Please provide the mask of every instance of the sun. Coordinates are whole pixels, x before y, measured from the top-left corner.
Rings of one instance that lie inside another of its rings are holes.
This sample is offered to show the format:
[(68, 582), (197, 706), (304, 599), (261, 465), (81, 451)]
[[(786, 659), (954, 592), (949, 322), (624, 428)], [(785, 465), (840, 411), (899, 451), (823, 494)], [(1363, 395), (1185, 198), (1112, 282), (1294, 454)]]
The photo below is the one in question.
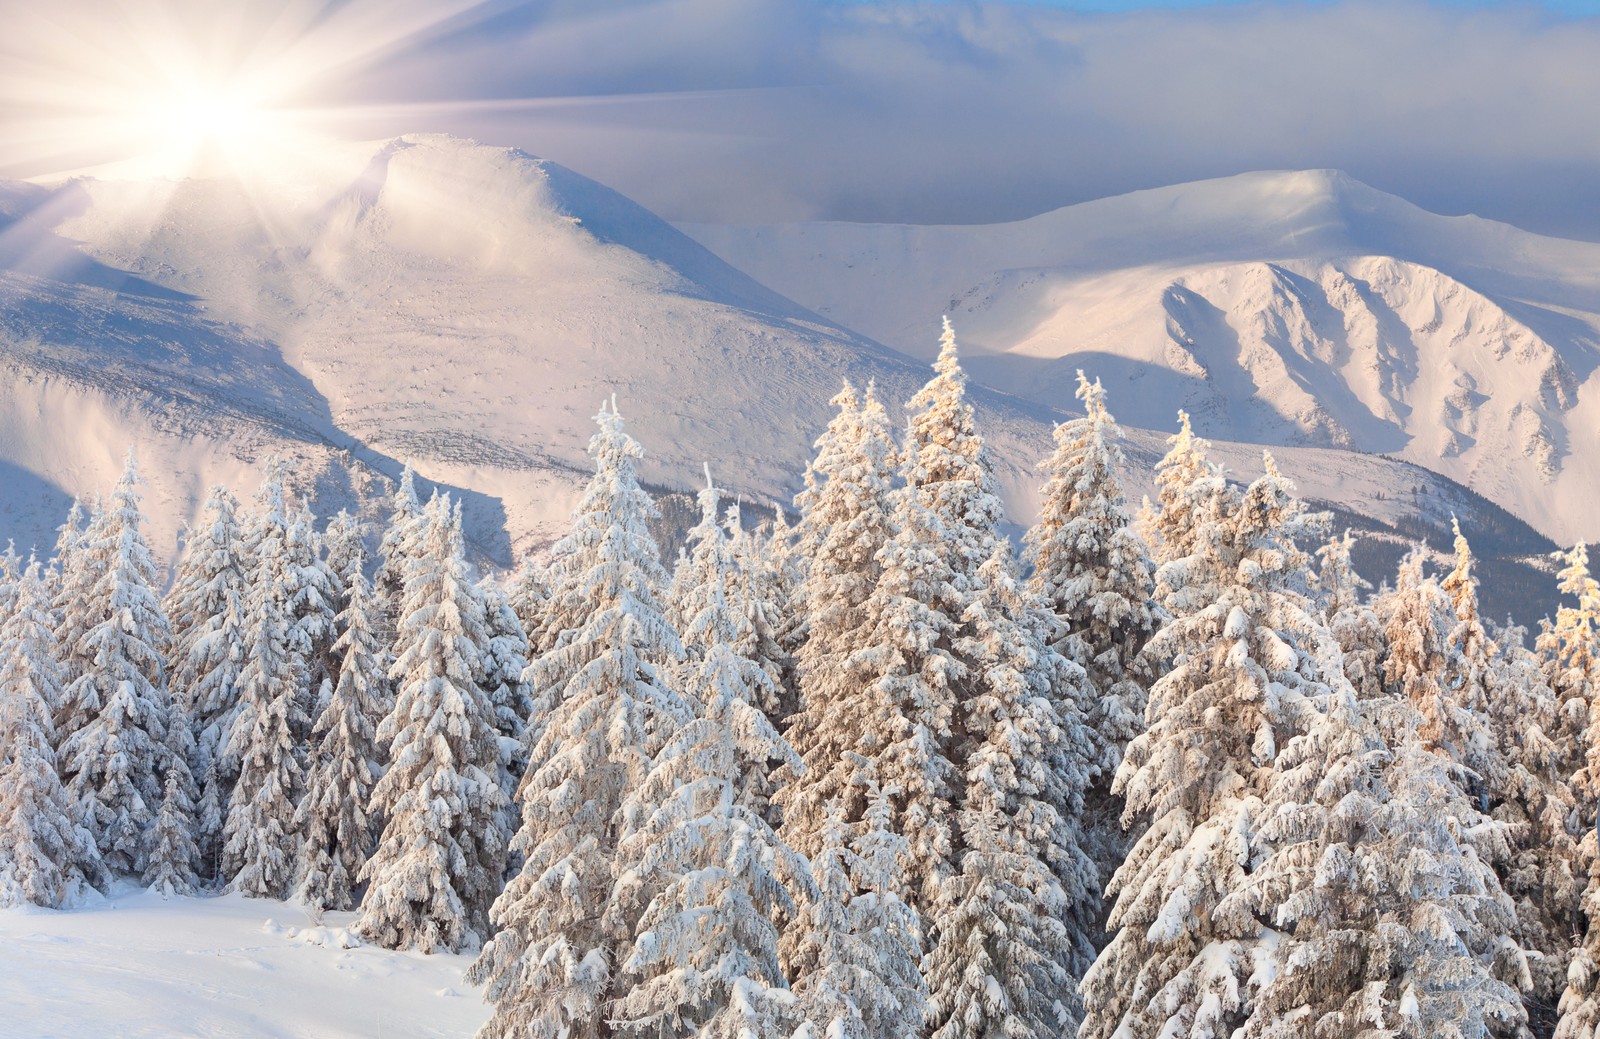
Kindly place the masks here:
[(310, 129), (293, 111), (275, 104), (269, 93), (226, 82), (196, 83), (154, 88), (147, 97), (136, 94), (125, 103), (127, 125), (143, 128), (135, 133), (145, 142), (145, 152), (139, 159), (157, 173), (173, 176), (258, 172), (293, 149), (293, 138), (308, 136)]
[(55, 180), (76, 175), (153, 177), (172, 180), (216, 176), (258, 179), (319, 158), (330, 141), (364, 139), (374, 134), (354, 135), (386, 118), (360, 91), (372, 88), (371, 73), (392, 55), (414, 49), (472, 16), (490, 0), (145, 0), (59, 0), (8, 12), (0, 41), (0, 175)]

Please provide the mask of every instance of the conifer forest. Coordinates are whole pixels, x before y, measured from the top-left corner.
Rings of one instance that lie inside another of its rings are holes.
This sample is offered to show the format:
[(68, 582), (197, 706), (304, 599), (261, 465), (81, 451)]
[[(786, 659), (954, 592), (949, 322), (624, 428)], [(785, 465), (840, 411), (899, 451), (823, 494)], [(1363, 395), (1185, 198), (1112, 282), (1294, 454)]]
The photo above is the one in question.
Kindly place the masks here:
[(1561, 598), (1537, 633), (1482, 618), (1471, 546), (1458, 534), (1452, 558), (1413, 551), (1377, 589), (1351, 567), (1352, 538), (1306, 508), (1272, 460), (1247, 487), (1231, 482), (1184, 417), (1142, 508), (1126, 500), (1118, 431), (1102, 384), (1079, 375), (1081, 417), (1056, 426), (1035, 525), (1011, 539), (948, 325), (933, 376), (898, 416), (872, 386), (843, 385), (791, 512), (752, 526), (708, 474), (686, 550), (663, 561), (635, 466), (643, 451), (607, 401), (589, 447), (595, 469), (562, 539), (508, 573), (477, 573), (465, 556), (459, 504), (401, 478), (382, 524), (313, 514), (280, 464), (250, 494), (214, 487), (169, 579), (145, 543), (136, 460), (104, 497), (74, 506), (49, 554), (6, 555), (0, 573), (0, 901), (54, 908), (128, 880), (175, 899), (226, 891), (358, 915), (355, 930), (374, 946), (475, 954), (466, 979), (493, 1008), (480, 1038), (1161, 1039), (1168, 1037), (1594, 1037), (1600, 1012), (1600, 881), (1594, 805), (1600, 796), (1600, 590), (1581, 543), (1559, 557)]

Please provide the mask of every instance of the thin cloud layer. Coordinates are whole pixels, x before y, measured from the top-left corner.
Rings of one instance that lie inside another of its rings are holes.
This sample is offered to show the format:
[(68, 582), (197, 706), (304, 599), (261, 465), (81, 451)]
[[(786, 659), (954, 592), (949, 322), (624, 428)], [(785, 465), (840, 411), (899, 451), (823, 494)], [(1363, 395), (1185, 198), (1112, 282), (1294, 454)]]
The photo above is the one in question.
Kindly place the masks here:
[(1392, 2), (1248, 5), (1113, 14), (1081, 13), (1027, 3), (817, 3), (800, 0), (545, 1), (480, 3), (471, 17), (328, 86), (328, 103), (349, 105), (351, 130), (368, 136), (438, 129), (522, 147), (603, 180), (673, 219), (718, 221), (837, 219), (959, 223), (1008, 219), (1107, 194), (1254, 169), (1334, 167), (1438, 211), (1479, 213), (1548, 233), (1600, 239), (1600, 18), (1561, 18), (1530, 6), (1471, 8)]

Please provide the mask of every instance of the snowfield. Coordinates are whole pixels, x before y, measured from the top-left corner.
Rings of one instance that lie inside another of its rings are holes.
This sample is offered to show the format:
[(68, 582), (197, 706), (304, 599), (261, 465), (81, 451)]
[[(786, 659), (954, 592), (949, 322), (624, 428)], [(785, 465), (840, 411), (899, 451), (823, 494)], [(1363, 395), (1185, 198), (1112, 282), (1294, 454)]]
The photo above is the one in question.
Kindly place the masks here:
[(95, 1036), (219, 1039), (345, 1039), (427, 1039), (471, 1036), (488, 1017), (488, 1008), (461, 978), (473, 956), (393, 952), (362, 944), (345, 930), (354, 913), (328, 913), (320, 927), (297, 905), (232, 896), (163, 899), (157, 894), (128, 888), (76, 910), (8, 909), (0, 913), (0, 1036), (24, 1039)]

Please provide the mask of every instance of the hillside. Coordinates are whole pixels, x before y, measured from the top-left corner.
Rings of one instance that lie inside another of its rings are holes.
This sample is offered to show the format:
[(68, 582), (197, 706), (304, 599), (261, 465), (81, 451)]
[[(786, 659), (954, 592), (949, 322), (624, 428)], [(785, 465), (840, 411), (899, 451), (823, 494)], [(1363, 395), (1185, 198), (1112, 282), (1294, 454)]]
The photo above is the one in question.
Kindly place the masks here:
[(1331, 171), (1255, 174), (1129, 194), (1002, 225), (929, 227), (829, 224), (758, 227), (686, 226), (686, 230), (737, 266), (837, 322), (905, 352), (926, 353), (914, 316), (937, 309), (948, 312), (974, 350), (972, 371), (988, 384), (1052, 406), (1069, 400), (1077, 368), (1103, 377), (1125, 422), (1167, 428), (1177, 407), (1186, 407), (1205, 436), (1276, 445), (1314, 445), (1393, 454), (1462, 482), (1559, 541), (1600, 535), (1591, 501), (1600, 463), (1600, 246), (1541, 237), (1473, 217), (1439, 217)]
[[(469, 534), (480, 559), (500, 565), (561, 531), (587, 464), (590, 416), (611, 393), (648, 452), (643, 474), (660, 488), (693, 488), (708, 460), (722, 484), (747, 497), (785, 501), (794, 493), (841, 379), (874, 379), (893, 408), (926, 379), (927, 367), (765, 288), (635, 203), (573, 172), (519, 152), (438, 136), (416, 136), (336, 151), (320, 167), (252, 181), (75, 181), (54, 187), (0, 183), (0, 503), (0, 536), (46, 548), (71, 496), (99, 494), (112, 483), (129, 444), (142, 455), (155, 548), (165, 559), (211, 481), (249, 493), (268, 454), (289, 455), (299, 489), (314, 495), (321, 513), (356, 505), (379, 517), (386, 490), (405, 462), (464, 500)], [(1456, 484), (1402, 461), (1321, 448), (1302, 436), (1279, 459), (1306, 495), (1388, 528), (1448, 529), (1450, 501), (1473, 532), (1479, 508)], [(1024, 395), (1062, 400), (1072, 356), (1027, 380), (1008, 380), (1007, 358), (969, 352), (976, 375), (1016, 394), (974, 390), (1014, 521), (1030, 520), (1056, 409)], [(1182, 396), (1151, 374), (1140, 382), (1098, 365), (1130, 437), (1131, 487), (1142, 492)], [(1271, 423), (1232, 422), (1224, 405), (1196, 414), (1239, 480), (1260, 470), (1260, 441), (1286, 440)], [(878, 301), (908, 326), (895, 344), (925, 356), (936, 339), (940, 303), (919, 307), (920, 294), (904, 286)], [(991, 347), (1002, 306), (956, 308), (962, 342)], [(839, 285), (847, 310), (858, 289)]]

